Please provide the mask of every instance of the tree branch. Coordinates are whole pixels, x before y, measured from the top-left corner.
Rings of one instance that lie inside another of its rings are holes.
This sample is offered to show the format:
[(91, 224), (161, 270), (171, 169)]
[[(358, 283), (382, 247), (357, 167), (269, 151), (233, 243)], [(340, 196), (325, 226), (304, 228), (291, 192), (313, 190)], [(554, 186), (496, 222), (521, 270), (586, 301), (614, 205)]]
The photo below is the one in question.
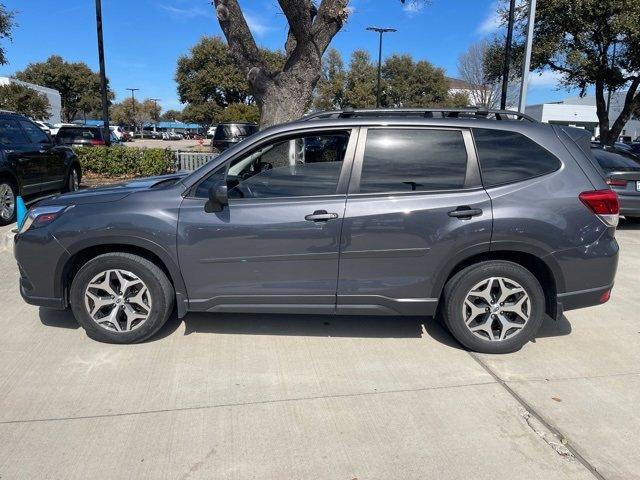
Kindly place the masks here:
[(214, 0), (217, 17), (226, 39), (229, 46), (232, 57), (244, 68), (248, 71), (248, 81), (259, 88), (267, 76), (268, 69), (262, 57), (237, 0)]
[(321, 56), (327, 48), (332, 39), (340, 30), (348, 17), (349, 12), (347, 6), (349, 0), (323, 0), (320, 6), (316, 17), (313, 23), (312, 33), (315, 45)]
[(288, 22), (290, 30), (297, 42), (304, 42), (311, 31), (312, 17), (312, 8), (313, 6), (309, 0), (279, 0), (280, 6)]

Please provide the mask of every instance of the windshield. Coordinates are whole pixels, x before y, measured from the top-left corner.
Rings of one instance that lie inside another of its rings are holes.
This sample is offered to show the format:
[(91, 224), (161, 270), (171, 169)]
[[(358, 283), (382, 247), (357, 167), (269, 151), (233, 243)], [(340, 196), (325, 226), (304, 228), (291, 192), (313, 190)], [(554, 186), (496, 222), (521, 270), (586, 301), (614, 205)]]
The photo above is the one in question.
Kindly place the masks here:
[(628, 152), (606, 150), (599, 148), (593, 148), (592, 152), (598, 163), (604, 171), (608, 172), (617, 171), (636, 171), (640, 170), (640, 158)]
[(251, 135), (256, 132), (259, 128), (255, 125), (241, 124), (227, 124), (225, 125), (220, 125), (216, 128), (215, 135), (215, 139), (235, 138), (240, 137), (246, 137)]

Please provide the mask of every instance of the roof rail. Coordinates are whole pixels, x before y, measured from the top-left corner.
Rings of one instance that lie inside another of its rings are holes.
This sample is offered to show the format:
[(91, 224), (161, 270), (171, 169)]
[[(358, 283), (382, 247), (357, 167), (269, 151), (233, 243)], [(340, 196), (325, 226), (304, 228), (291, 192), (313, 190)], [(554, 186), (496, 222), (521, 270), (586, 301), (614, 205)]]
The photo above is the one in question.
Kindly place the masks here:
[(533, 118), (527, 115), (516, 111), (504, 110), (485, 109), (474, 107), (467, 108), (446, 108), (434, 109), (420, 108), (404, 109), (400, 108), (384, 109), (356, 109), (346, 108), (342, 110), (327, 111), (317, 112), (301, 118), (301, 121), (324, 119), (350, 118), (363, 117), (389, 117), (394, 116), (407, 117), (411, 116), (415, 117), (432, 118), (482, 118), (498, 120), (525, 120), (531, 122), (537, 122)]

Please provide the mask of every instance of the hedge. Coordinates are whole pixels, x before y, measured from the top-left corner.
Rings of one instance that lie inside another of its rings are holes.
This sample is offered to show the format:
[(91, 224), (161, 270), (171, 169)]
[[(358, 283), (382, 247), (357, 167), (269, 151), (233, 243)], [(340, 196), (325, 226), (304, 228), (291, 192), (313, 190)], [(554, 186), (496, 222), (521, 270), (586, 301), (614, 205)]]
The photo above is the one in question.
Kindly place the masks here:
[(147, 176), (158, 175), (174, 171), (174, 153), (168, 149), (152, 148), (141, 148), (118, 146), (111, 147), (82, 147), (74, 149), (80, 161), (83, 171), (108, 176)]

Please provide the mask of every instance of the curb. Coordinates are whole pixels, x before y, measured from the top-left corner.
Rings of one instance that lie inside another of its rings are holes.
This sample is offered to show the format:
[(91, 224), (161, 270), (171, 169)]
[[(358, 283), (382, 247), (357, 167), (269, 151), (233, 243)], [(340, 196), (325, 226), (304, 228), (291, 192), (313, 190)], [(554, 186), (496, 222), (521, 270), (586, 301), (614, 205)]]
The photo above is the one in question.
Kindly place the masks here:
[(14, 239), (16, 232), (12, 229), (2, 236), (0, 240), (0, 252), (8, 251), (12, 253), (13, 251)]

